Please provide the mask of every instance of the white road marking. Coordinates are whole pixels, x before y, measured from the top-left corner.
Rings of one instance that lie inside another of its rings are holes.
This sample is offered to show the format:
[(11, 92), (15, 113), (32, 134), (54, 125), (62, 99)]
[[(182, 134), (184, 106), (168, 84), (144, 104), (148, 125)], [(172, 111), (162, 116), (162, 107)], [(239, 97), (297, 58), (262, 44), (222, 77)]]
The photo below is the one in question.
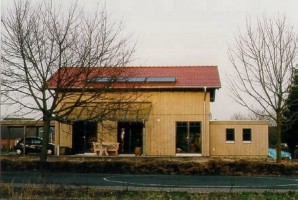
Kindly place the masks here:
[[(294, 184), (288, 183), (290, 184), (276, 185), (271, 185), (251, 186), (244, 186), (231, 184), (229, 185), (183, 185), (160, 184), (154, 183), (138, 183), (134, 182), (124, 181), (119, 180), (119, 179), (123, 179), (136, 176), (137, 175), (131, 176), (124, 175), (122, 176), (111, 176), (103, 178), (104, 181), (114, 183), (122, 184), (126, 184), (140, 186), (160, 187), (178, 187), (201, 188), (263, 188), (282, 187), (294, 186), (298, 185), (298, 184)], [(278, 180), (283, 179), (281, 180), (292, 181), (298, 181), (298, 179), (278, 178)], [(271, 177), (256, 177), (254, 178), (261, 179), (275, 179), (277, 178)], [(142, 176), (144, 175), (139, 175)], [(112, 180), (115, 179), (117, 180)]]

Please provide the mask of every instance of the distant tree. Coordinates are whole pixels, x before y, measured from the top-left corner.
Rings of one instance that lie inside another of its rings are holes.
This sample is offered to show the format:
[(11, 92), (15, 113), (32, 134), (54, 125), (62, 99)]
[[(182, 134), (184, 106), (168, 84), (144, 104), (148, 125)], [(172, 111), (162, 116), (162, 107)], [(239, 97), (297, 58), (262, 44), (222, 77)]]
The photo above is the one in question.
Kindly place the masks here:
[(242, 113), (244, 112), (239, 112), (235, 113), (231, 116), (231, 120), (261, 120), (268, 121), (268, 125), (270, 126), (274, 126), (274, 123), (271, 118), (268, 117), (264, 112), (259, 110), (255, 110), (255, 112), (247, 111), (249, 112)]
[(248, 21), (246, 27), (246, 32), (240, 34), (236, 39), (236, 43), (234, 47), (229, 49), (229, 57), (234, 70), (229, 76), (229, 83), (232, 96), (236, 102), (245, 107), (259, 116), (258, 110), (263, 110), (265, 116), (269, 117), (275, 122), (277, 131), (277, 162), (281, 161), (281, 135), (283, 119), (283, 114), (287, 108), (286, 101), (290, 91), (291, 85), (294, 75), (294, 63), (296, 56), (296, 36), (292, 26), (288, 25), (285, 17), (274, 19), (269, 19), (265, 17), (262, 20), (258, 19), (255, 29)]
[(295, 72), (295, 76), (288, 99), (287, 100), (287, 110), (284, 114), (284, 120), (283, 133), (284, 131), (283, 137), (286, 142), (287, 142), (290, 153), (293, 155), (297, 144), (298, 144), (298, 69), (296, 69)]
[[(19, 105), (20, 110), (16, 111), (26, 114), (32, 112), (41, 113), (41, 118), (44, 123), (42, 152), (40, 157), (41, 161), (47, 161), (47, 144), (49, 140), (50, 120), (64, 121), (78, 106), (83, 108), (84, 112), (88, 112), (88, 105), (96, 99), (103, 100), (107, 91), (112, 84), (113, 80), (103, 83), (102, 87), (97, 89), (96, 92), (90, 93), (91, 84), (87, 81), (91, 77), (99, 77), (105, 73), (105, 69), (123, 67), (129, 62), (135, 49), (134, 44), (130, 45), (130, 36), (126, 36), (123, 32), (123, 27), (121, 23), (116, 23), (109, 20), (105, 7), (100, 7), (92, 13), (87, 13), (75, 3), (66, 10), (52, 1), (35, 1), (34, 5), (30, 0), (10, 2), (10, 6), (3, 9), (1, 20), (2, 24), (2, 52), (1, 57), (3, 64), (1, 68), (3, 89), (10, 103)], [(126, 96), (124, 92), (109, 100), (115, 100), (115, 107), (106, 109), (119, 109), (120, 102), (128, 102), (133, 100), (133, 96)], [(48, 79), (56, 73), (56, 83), (54, 92), (48, 85)], [(123, 76), (123, 70), (114, 70), (110, 76), (115, 78)], [(92, 118), (98, 118), (108, 112), (101, 107)], [(71, 99), (73, 103), (60, 105), (67, 99)], [(77, 70), (63, 70), (72, 66)], [(92, 70), (98, 66), (103, 70)], [(76, 88), (79, 83), (80, 89)]]

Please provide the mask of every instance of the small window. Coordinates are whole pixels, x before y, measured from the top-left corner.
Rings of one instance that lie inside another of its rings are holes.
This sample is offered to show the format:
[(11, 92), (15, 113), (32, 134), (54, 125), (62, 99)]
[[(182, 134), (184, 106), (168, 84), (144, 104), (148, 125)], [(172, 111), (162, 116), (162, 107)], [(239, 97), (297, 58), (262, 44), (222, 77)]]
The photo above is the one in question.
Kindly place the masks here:
[(226, 129), (226, 142), (234, 142), (235, 140), (235, 133), (234, 129)]
[(243, 142), (251, 142), (251, 129), (243, 129)]

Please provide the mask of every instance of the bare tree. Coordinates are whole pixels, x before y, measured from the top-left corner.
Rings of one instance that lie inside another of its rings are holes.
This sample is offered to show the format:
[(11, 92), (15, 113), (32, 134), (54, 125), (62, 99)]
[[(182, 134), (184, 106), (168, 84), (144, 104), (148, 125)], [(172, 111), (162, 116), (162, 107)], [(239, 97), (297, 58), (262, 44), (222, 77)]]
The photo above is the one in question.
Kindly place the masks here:
[[(41, 118), (44, 122), (43, 145), (41, 156), (41, 161), (47, 161), (47, 145), (49, 138), (50, 121), (56, 120), (65, 122), (71, 118), (78, 108), (82, 108), (79, 113), (87, 119), (97, 119), (106, 115), (112, 110), (117, 110), (121, 102), (133, 102), (135, 95), (118, 91), (117, 95), (107, 96), (106, 94), (116, 78), (128, 76), (123, 68), (131, 59), (135, 45), (130, 45), (131, 36), (123, 34), (123, 24), (110, 21), (104, 5), (91, 13), (86, 12), (75, 3), (67, 9), (63, 9), (61, 5), (57, 5), (50, 1), (44, 1), (35, 5), (30, 4), (30, 0), (22, 1), (16, 0), (2, 15), (2, 57), (3, 89), (7, 93), (7, 97), (11, 103), (20, 105), (21, 110), (17, 111), (26, 114), (34, 112), (41, 113)], [(107, 69), (111, 78), (95, 90), (91, 91), (94, 85), (90, 83), (94, 77), (100, 77), (106, 75)], [(104, 108), (90, 107), (90, 103), (97, 101), (115, 101), (113, 109), (110, 104)], [(122, 108), (132, 104), (128, 103), (125, 105), (121, 104)], [(66, 104), (70, 99), (72, 104)], [(94, 70), (99, 66), (101, 70)]]
[(269, 126), (275, 126), (275, 122), (262, 111), (255, 110), (255, 112), (253, 112), (249, 111), (244, 114), (243, 112), (239, 112), (235, 113), (231, 116), (231, 120), (262, 120), (267, 121)]
[(279, 17), (276, 19), (269, 19), (264, 17), (257, 20), (257, 24), (255, 28), (248, 21), (246, 27), (246, 32), (240, 34), (236, 39), (236, 43), (234, 47), (229, 49), (229, 57), (234, 70), (229, 76), (229, 82), (232, 96), (236, 102), (245, 107), (255, 114), (260, 115), (259, 110), (262, 110), (261, 115), (270, 117), (276, 123), (277, 131), (277, 162), (281, 161), (281, 143), (282, 117), (283, 113), (286, 109), (286, 102), (294, 76), (294, 63), (296, 55), (296, 38), (292, 26), (288, 25), (285, 17)]

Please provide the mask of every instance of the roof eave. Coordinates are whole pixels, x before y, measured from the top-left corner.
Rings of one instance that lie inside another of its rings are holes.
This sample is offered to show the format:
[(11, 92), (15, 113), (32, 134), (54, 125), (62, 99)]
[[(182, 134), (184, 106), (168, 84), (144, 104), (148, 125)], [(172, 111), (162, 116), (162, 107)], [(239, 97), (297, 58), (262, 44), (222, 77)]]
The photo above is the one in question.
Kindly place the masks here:
[[(203, 88), (210, 89), (219, 89), (222, 87), (220, 86), (141, 86), (139, 87), (111, 87), (108, 89), (205, 89)], [(63, 90), (66, 89), (82, 89), (82, 87), (72, 87), (70, 88), (59, 88)], [(101, 87), (87, 87), (85, 88), (92, 89), (96, 89)], [(51, 90), (55, 90), (58, 88), (52, 87), (47, 88)]]

